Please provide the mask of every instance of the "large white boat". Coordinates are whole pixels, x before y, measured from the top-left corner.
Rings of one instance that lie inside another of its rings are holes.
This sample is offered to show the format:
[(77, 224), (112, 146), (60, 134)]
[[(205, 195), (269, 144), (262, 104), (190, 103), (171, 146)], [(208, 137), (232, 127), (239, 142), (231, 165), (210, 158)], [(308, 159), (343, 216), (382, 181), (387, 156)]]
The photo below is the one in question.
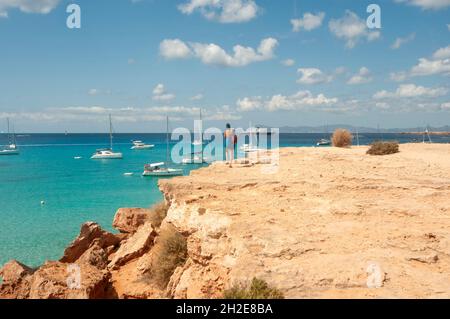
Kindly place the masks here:
[(155, 145), (144, 144), (146, 143), (137, 140), (132, 142), (133, 144), (134, 145), (130, 148), (133, 150), (146, 150), (151, 149), (155, 147)]
[(0, 155), (19, 155), (19, 151), (18, 149), (16, 140), (14, 132), (11, 135), (10, 132), (10, 127), (9, 118), (7, 118), (8, 135), (9, 141), (9, 145), (6, 147), (0, 150)]
[(144, 169), (143, 176), (158, 176), (162, 177), (167, 176), (178, 176), (183, 175), (183, 169), (176, 169), (168, 167), (167, 164), (170, 158), (169, 153), (170, 153), (169, 146), (169, 119), (167, 116), (166, 125), (166, 163), (163, 162), (150, 164), (145, 164)]
[(110, 129), (110, 148), (108, 149), (99, 149), (92, 155), (91, 159), (121, 159), (123, 158), (123, 154), (119, 152), (114, 152), (113, 149), (113, 129), (112, 124), (111, 115), (109, 115)]
[[(240, 147), (240, 151), (244, 152), (245, 153), (251, 153), (260, 151), (260, 149), (258, 147), (258, 130), (257, 128), (253, 128), (251, 123), (251, 121), (249, 125), (250, 127), (249, 132), (250, 130), (249, 139), (249, 144), (244, 144)], [(256, 139), (256, 144), (255, 142)]]

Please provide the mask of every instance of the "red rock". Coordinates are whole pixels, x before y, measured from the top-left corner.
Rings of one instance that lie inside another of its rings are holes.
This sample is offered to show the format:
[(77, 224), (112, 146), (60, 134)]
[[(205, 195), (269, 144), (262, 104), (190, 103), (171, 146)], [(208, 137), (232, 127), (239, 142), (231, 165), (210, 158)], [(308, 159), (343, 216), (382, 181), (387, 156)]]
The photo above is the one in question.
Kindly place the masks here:
[(113, 227), (122, 233), (132, 233), (136, 232), (138, 228), (146, 223), (146, 222), (151, 220), (151, 214), (154, 212), (150, 209), (138, 208), (120, 208), (116, 213), (113, 223)]
[(87, 250), (94, 244), (94, 242), (102, 248), (106, 248), (110, 246), (116, 246), (120, 243), (121, 239), (120, 237), (113, 234), (105, 231), (97, 224), (93, 222), (89, 222), (82, 225), (80, 233), (76, 239), (65, 249), (63, 257), (59, 261), (67, 263), (72, 263), (76, 261)]

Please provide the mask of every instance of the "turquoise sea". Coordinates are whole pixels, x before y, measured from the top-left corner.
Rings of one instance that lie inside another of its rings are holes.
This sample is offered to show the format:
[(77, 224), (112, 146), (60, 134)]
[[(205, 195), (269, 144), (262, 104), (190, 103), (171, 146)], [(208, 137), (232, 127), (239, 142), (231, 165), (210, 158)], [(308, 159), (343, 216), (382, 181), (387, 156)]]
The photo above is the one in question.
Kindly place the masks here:
[[(87, 221), (99, 222), (105, 229), (113, 231), (111, 224), (116, 210), (121, 207), (148, 207), (163, 199), (157, 187), (157, 178), (141, 177), (144, 163), (165, 161), (166, 147), (164, 134), (116, 134), (115, 139), (115, 149), (124, 153), (124, 160), (94, 161), (89, 158), (97, 148), (106, 147), (108, 143), (108, 136), (104, 134), (32, 134), (17, 136), (21, 154), (17, 156), (0, 156), (0, 265), (14, 258), (30, 266), (40, 265), (46, 260), (59, 259), (64, 249), (78, 234), (81, 224)], [(281, 134), (280, 139), (280, 146), (313, 146), (324, 135), (320, 134)], [(156, 146), (153, 150), (133, 151), (130, 148), (132, 139), (138, 139)], [(407, 142), (423, 137), (386, 134), (382, 138)], [(376, 134), (361, 134), (361, 144), (367, 144), (381, 137)], [(435, 137), (435, 142), (449, 143), (450, 137)], [(198, 165), (180, 166), (188, 174), (189, 170), (198, 168)], [(3, 135), (0, 139), (0, 145), (5, 143), (6, 139)], [(127, 172), (134, 172), (133, 176), (123, 176)], [(79, 155), (82, 159), (74, 160)], [(45, 201), (45, 205), (41, 205), (41, 201)]]

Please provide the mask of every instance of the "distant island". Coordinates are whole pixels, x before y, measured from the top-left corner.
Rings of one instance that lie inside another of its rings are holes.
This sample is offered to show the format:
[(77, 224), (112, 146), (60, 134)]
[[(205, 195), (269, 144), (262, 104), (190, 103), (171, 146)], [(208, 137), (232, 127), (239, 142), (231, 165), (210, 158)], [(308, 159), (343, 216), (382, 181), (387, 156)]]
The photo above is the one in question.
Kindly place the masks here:
[[(381, 128), (363, 127), (359, 127), (350, 125), (338, 124), (333, 125), (323, 126), (296, 126), (298, 127), (285, 126), (280, 128), (280, 133), (331, 133), (338, 128), (347, 129), (352, 132), (367, 133), (387, 133), (402, 134), (421, 135), (425, 133), (426, 127), (402, 128)], [(439, 127), (428, 127), (429, 135), (450, 135), (450, 125)], [(263, 125), (259, 125), (256, 127), (267, 128), (268, 126)]]

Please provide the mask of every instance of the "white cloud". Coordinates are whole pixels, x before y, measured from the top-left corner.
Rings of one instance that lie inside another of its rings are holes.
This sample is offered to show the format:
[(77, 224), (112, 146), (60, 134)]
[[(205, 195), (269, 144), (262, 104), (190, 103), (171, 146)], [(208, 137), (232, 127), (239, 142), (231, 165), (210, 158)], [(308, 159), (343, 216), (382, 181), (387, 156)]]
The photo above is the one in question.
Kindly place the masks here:
[(89, 95), (94, 96), (98, 94), (99, 93), (98, 89), (90, 89), (88, 92)]
[(437, 10), (445, 8), (450, 6), (450, 0), (395, 0), (396, 2), (401, 3), (407, 3), (405, 4), (416, 6), (421, 8), (425, 10)]
[(332, 81), (333, 77), (324, 73), (319, 69), (315, 68), (300, 68), (299, 67), (298, 72), (301, 76), (300, 77), (297, 81), (297, 83), (302, 84), (312, 85), (317, 84), (324, 83)]
[(449, 45), (448, 47), (437, 50), (433, 55), (432, 59), (420, 58), (417, 65), (413, 66), (410, 72), (411, 76), (425, 76), (439, 74), (450, 74), (450, 55), (449, 57), (450, 49)]
[(345, 14), (342, 18), (338, 19), (332, 19), (329, 23), (329, 29), (337, 38), (345, 40), (347, 48), (353, 48), (361, 39), (365, 39), (368, 41), (374, 41), (380, 37), (380, 31), (370, 31), (367, 27), (366, 22), (357, 16), (353, 11), (347, 10)]
[(332, 106), (339, 102), (337, 98), (328, 98), (323, 94), (313, 95), (310, 91), (304, 90), (306, 91), (300, 91), (292, 95), (288, 96), (280, 94), (274, 95), (265, 99), (261, 97), (246, 97), (238, 100), (237, 103), (238, 110), (243, 112), (264, 109), (271, 112), (282, 110), (287, 110), (291, 111), (298, 110), (302, 110), (310, 108), (314, 109), (318, 107)]
[(391, 44), (391, 48), (395, 50), (400, 48), (401, 46), (410, 42), (414, 40), (416, 35), (417, 34), (413, 33), (403, 38), (400, 37), (396, 39), (392, 45)]
[(248, 98), (250, 97), (244, 97), (246, 98), (239, 99), (236, 104), (238, 108), (239, 111), (246, 112), (256, 110), (262, 107), (263, 103), (261, 97), (254, 97)]
[(386, 110), (391, 108), (390, 104), (389, 104), (385, 102), (378, 102), (374, 105), (379, 109)]
[(47, 14), (53, 10), (58, 4), (60, 0), (0, 0), (0, 17), (8, 17), (8, 11), (11, 9), (18, 9), (23, 12), (28, 13)]
[(450, 110), (450, 102), (445, 102), (447, 103), (442, 103), (441, 105), (441, 109), (444, 110)]
[(255, 50), (254, 48), (237, 45), (233, 47), (233, 54), (228, 53), (218, 45), (214, 44), (194, 43), (187, 44), (180, 40), (165, 40), (161, 43), (160, 50), (160, 54), (167, 59), (177, 59), (191, 57), (195, 57), (199, 59), (206, 65), (213, 65), (229, 67), (241, 67), (252, 63), (265, 61), (273, 58), (275, 49), (278, 45), (278, 41), (273, 38), (266, 38), (261, 41), (259, 47)]
[(197, 11), (201, 13), (206, 18), (209, 20), (217, 21), (221, 23), (240, 23), (249, 21), (253, 19), (257, 16), (260, 9), (254, 0), (191, 0), (179, 5), (178, 9), (184, 14), (190, 15)]
[(164, 85), (163, 84), (159, 84), (154, 88), (153, 93), (153, 100), (158, 101), (164, 102), (168, 102), (174, 99), (175, 99), (176, 96), (173, 94), (167, 92)]
[(369, 83), (370, 82), (372, 81), (372, 77), (370, 71), (367, 67), (362, 67), (357, 74), (354, 75), (349, 79), (347, 83), (352, 85)]
[(223, 106), (215, 109), (211, 111), (207, 111), (206, 114), (205, 118), (206, 120), (215, 121), (233, 121), (242, 119), (242, 115), (236, 114), (234, 110), (233, 112), (231, 109), (227, 104)]
[(310, 31), (319, 27), (322, 25), (325, 16), (325, 12), (321, 12), (316, 14), (310, 13), (306, 13), (304, 14), (302, 19), (292, 19), (291, 22), (293, 29), (294, 32), (298, 32), (302, 29), (306, 31)]
[(443, 59), (450, 58), (450, 44), (449, 46), (442, 48), (438, 49), (433, 55), (433, 58), (437, 60), (439, 59)]
[(450, 32), (450, 24), (447, 24), (447, 27)]
[(450, 75), (450, 45), (446, 47), (441, 48), (434, 52), (431, 58), (420, 58), (417, 64), (412, 67), (408, 72), (395, 72), (390, 75), (391, 79), (397, 81), (403, 81), (409, 77), (425, 76), (438, 75), (440, 74), (445, 75)]
[[(85, 122), (87, 121), (92, 122), (105, 123), (108, 114), (111, 114), (115, 123), (120, 122), (132, 123), (150, 121), (165, 121), (166, 116), (170, 115), (171, 121), (179, 121), (197, 118), (200, 109), (195, 107), (175, 106), (156, 106), (141, 108), (127, 107), (115, 108), (100, 106), (81, 107), (75, 106), (70, 107), (48, 108), (38, 112), (29, 111), (15, 112), (0, 112), (0, 119), (6, 118), (21, 119), (43, 123), (72, 122), (76, 121)], [(204, 109), (204, 118), (210, 120), (238, 120), (242, 117), (227, 106), (223, 106), (218, 108)]]
[(203, 94), (198, 94), (196, 95), (191, 97), (190, 100), (194, 101), (198, 101), (203, 100), (204, 96)]
[(412, 76), (426, 76), (438, 74), (450, 74), (450, 59), (440, 60), (429, 60), (425, 58), (420, 58), (418, 64), (412, 68), (411, 73)]
[(405, 72), (394, 72), (390, 73), (390, 79), (393, 81), (398, 82), (402, 82), (406, 80), (408, 76), (409, 75)]
[(190, 57), (192, 53), (191, 49), (182, 41), (178, 39), (166, 39), (161, 42), (160, 45), (159, 49), (160, 55), (167, 59), (185, 59)]
[(290, 67), (295, 65), (295, 60), (291, 59), (288, 59), (281, 61), (281, 64), (287, 67)]
[(428, 97), (432, 98), (442, 96), (448, 93), (448, 89), (440, 87), (441, 88), (429, 88), (421, 86), (418, 86), (414, 84), (404, 84), (399, 86), (395, 92), (389, 92), (385, 90), (380, 91), (374, 94), (373, 98), (376, 99), (399, 98), (411, 98)]

